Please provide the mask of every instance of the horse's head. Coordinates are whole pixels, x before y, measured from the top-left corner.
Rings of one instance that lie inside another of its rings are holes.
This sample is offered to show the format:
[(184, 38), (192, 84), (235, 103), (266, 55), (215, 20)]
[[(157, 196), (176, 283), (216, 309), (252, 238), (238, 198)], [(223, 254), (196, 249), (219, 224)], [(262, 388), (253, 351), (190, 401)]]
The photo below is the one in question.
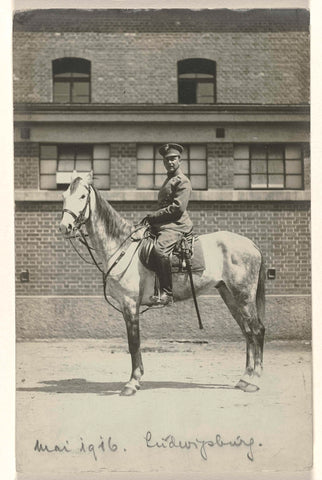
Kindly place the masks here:
[(60, 231), (66, 236), (70, 235), (90, 218), (90, 202), (91, 186), (93, 182), (93, 173), (91, 172), (82, 178), (75, 170), (73, 173), (71, 184), (63, 195), (63, 210), (62, 219), (60, 225)]

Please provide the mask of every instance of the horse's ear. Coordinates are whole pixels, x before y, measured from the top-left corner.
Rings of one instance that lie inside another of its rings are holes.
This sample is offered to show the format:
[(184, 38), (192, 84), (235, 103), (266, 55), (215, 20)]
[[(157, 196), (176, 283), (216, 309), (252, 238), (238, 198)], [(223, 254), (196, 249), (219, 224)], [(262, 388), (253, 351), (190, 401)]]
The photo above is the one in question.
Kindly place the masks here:
[(71, 177), (71, 181), (75, 180), (78, 176), (77, 171), (75, 170), (73, 170)]
[(84, 179), (87, 183), (88, 185), (92, 185), (93, 183), (93, 170), (91, 170), (91, 171), (87, 173), (86, 177)]

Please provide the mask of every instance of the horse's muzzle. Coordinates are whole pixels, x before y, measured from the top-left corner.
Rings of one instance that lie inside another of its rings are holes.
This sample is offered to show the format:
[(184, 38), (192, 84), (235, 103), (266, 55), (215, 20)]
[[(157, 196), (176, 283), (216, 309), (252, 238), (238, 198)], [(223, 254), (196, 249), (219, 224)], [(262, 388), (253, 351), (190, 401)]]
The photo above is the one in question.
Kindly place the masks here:
[(70, 223), (66, 225), (62, 223), (61, 223), (59, 227), (59, 231), (65, 236), (67, 237), (72, 233), (73, 229), (72, 225)]
[(74, 225), (72, 224), (71, 217), (68, 215), (64, 214), (59, 226), (59, 231), (66, 237), (70, 236), (72, 233), (74, 229)]

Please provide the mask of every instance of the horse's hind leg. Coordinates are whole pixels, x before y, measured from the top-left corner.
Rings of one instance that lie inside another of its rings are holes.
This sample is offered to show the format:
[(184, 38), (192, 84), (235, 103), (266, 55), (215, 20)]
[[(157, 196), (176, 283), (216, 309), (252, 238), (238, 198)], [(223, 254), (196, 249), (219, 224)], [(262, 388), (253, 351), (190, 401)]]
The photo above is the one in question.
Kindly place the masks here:
[(246, 365), (245, 372), (243, 376), (236, 386), (246, 391), (254, 391), (259, 390), (257, 386), (250, 383), (254, 376), (259, 377), (262, 371), (263, 353), (264, 329), (263, 325), (258, 317), (256, 305), (256, 301), (244, 301), (241, 305), (240, 296), (234, 295), (230, 289), (223, 283), (218, 289), (220, 294), (225, 302), (235, 320), (236, 320), (241, 329), (246, 341)]
[(130, 380), (125, 385), (121, 393), (122, 396), (127, 396), (134, 395), (139, 388), (140, 390), (140, 380), (144, 372), (141, 353), (140, 344), (139, 319), (139, 314), (134, 302), (123, 305), (123, 314), (126, 324), (129, 349), (131, 355), (132, 367)]
[(245, 375), (251, 377), (255, 376), (260, 377), (263, 369), (263, 355), (264, 337), (265, 329), (258, 315), (255, 302), (252, 302), (239, 308), (239, 312), (241, 320), (245, 327), (247, 346), (247, 355)]

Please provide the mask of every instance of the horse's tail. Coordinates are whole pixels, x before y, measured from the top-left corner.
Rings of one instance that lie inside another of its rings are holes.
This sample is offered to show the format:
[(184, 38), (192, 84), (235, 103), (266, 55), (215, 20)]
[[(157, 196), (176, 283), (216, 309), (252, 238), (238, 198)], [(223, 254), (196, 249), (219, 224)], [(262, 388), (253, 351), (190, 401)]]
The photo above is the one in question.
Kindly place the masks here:
[(264, 323), (265, 315), (265, 264), (262, 252), (261, 255), (261, 262), (258, 281), (256, 296), (256, 302), (257, 312), (258, 316), (262, 323)]

